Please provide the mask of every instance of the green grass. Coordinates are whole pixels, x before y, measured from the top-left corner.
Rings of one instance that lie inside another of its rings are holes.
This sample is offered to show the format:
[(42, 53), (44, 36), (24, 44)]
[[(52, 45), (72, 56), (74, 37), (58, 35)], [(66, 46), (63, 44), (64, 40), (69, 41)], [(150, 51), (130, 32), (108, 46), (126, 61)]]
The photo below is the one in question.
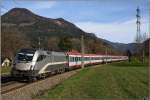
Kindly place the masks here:
[(11, 67), (9, 66), (4, 66), (0, 68), (1, 74), (8, 73), (9, 74), (11, 70)]
[(148, 86), (149, 82), (148, 71), (148, 63), (144, 64), (139, 63), (134, 60), (133, 62), (129, 63), (127, 61), (125, 62), (116, 63), (104, 65), (98, 65), (95, 68), (89, 67), (82, 70), (78, 73), (62, 83), (54, 88), (49, 90), (45, 95), (40, 98), (42, 100), (102, 100), (100, 99), (109, 100), (127, 100), (131, 99), (135, 100), (141, 100), (148, 97)]

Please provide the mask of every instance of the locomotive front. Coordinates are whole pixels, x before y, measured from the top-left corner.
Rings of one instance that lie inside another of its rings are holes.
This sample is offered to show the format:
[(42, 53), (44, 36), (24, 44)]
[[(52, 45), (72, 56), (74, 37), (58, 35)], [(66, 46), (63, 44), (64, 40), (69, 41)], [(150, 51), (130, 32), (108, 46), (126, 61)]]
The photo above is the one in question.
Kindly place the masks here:
[(35, 51), (37, 50), (27, 49), (23, 49), (19, 51), (16, 56), (15, 59), (12, 70), (11, 69), (11, 73), (12, 77), (18, 78), (19, 77), (25, 78), (34, 77), (36, 75), (36, 71), (34, 69), (35, 62), (34, 59), (36, 55), (35, 56)]

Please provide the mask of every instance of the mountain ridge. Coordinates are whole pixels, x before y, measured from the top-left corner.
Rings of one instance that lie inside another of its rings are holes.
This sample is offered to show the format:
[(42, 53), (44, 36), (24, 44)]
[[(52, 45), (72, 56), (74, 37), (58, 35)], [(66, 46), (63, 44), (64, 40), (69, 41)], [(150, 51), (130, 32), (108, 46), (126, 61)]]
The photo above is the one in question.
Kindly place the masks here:
[(112, 50), (114, 49), (109, 44), (102, 41), (92, 33), (89, 33), (85, 32), (78, 27), (72, 23), (62, 18), (58, 18), (54, 19), (50, 18), (46, 18), (38, 15), (25, 8), (14, 8), (9, 11), (1, 16), (2, 28), (2, 52), (3, 56), (13, 57), (14, 55), (18, 50), (18, 49), (26, 47), (31, 48), (38, 48), (39, 36), (42, 40), (41, 47), (49, 48), (48, 49), (57, 51), (61, 50), (61, 47), (59, 47), (59, 43), (64, 37), (68, 37), (72, 48), (80, 52), (81, 47), (80, 46), (80, 41), (81, 35), (84, 35), (85, 41), (85, 52), (88, 53), (105, 53), (105, 48), (109, 48), (109, 53), (114, 54), (119, 53), (121, 53), (116, 50)]
[(133, 54), (137, 52), (138, 44), (136, 43), (125, 43), (113, 42), (103, 39), (102, 38), (103, 41), (111, 45), (113, 48), (122, 52), (126, 52), (127, 50), (131, 51), (132, 55)]

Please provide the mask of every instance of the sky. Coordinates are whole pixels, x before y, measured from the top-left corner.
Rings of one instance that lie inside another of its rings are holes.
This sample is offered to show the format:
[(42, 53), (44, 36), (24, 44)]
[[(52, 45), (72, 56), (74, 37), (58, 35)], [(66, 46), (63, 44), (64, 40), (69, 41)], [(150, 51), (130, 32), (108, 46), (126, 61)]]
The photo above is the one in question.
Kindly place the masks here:
[(136, 31), (136, 8), (139, 7), (141, 12), (140, 11), (141, 19), (141, 34), (145, 33), (149, 34), (149, 29), (150, 17), (149, 19), (150, 13), (150, 0), (2, 0), (1, 3), (1, 15), (2, 15), (11, 9), (16, 7), (19, 8), (26, 8), (39, 15), (50, 18), (63, 18), (68, 21), (73, 23), (78, 27), (84, 31), (86, 32), (93, 33), (98, 37), (101, 38), (114, 42), (127, 43), (131, 43), (135, 41)]

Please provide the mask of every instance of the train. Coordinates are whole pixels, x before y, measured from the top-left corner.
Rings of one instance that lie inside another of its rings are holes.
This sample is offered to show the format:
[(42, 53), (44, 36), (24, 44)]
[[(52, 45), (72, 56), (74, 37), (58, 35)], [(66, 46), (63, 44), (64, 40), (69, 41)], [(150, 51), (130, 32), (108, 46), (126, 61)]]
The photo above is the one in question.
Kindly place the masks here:
[(49, 75), (59, 73), (63, 73), (63, 72), (75, 69), (80, 68), (84, 65), (85, 66), (93, 65), (97, 64), (113, 62), (118, 61), (123, 61), (128, 59), (128, 57), (126, 56), (119, 56), (109, 55), (91, 54), (83, 54), (76, 52), (58, 52), (45, 50), (37, 49), (22, 49), (16, 54), (15, 58), (11, 72), (11, 76), (15, 78), (26, 78), (30, 80), (36, 80), (40, 78), (43, 78)]

